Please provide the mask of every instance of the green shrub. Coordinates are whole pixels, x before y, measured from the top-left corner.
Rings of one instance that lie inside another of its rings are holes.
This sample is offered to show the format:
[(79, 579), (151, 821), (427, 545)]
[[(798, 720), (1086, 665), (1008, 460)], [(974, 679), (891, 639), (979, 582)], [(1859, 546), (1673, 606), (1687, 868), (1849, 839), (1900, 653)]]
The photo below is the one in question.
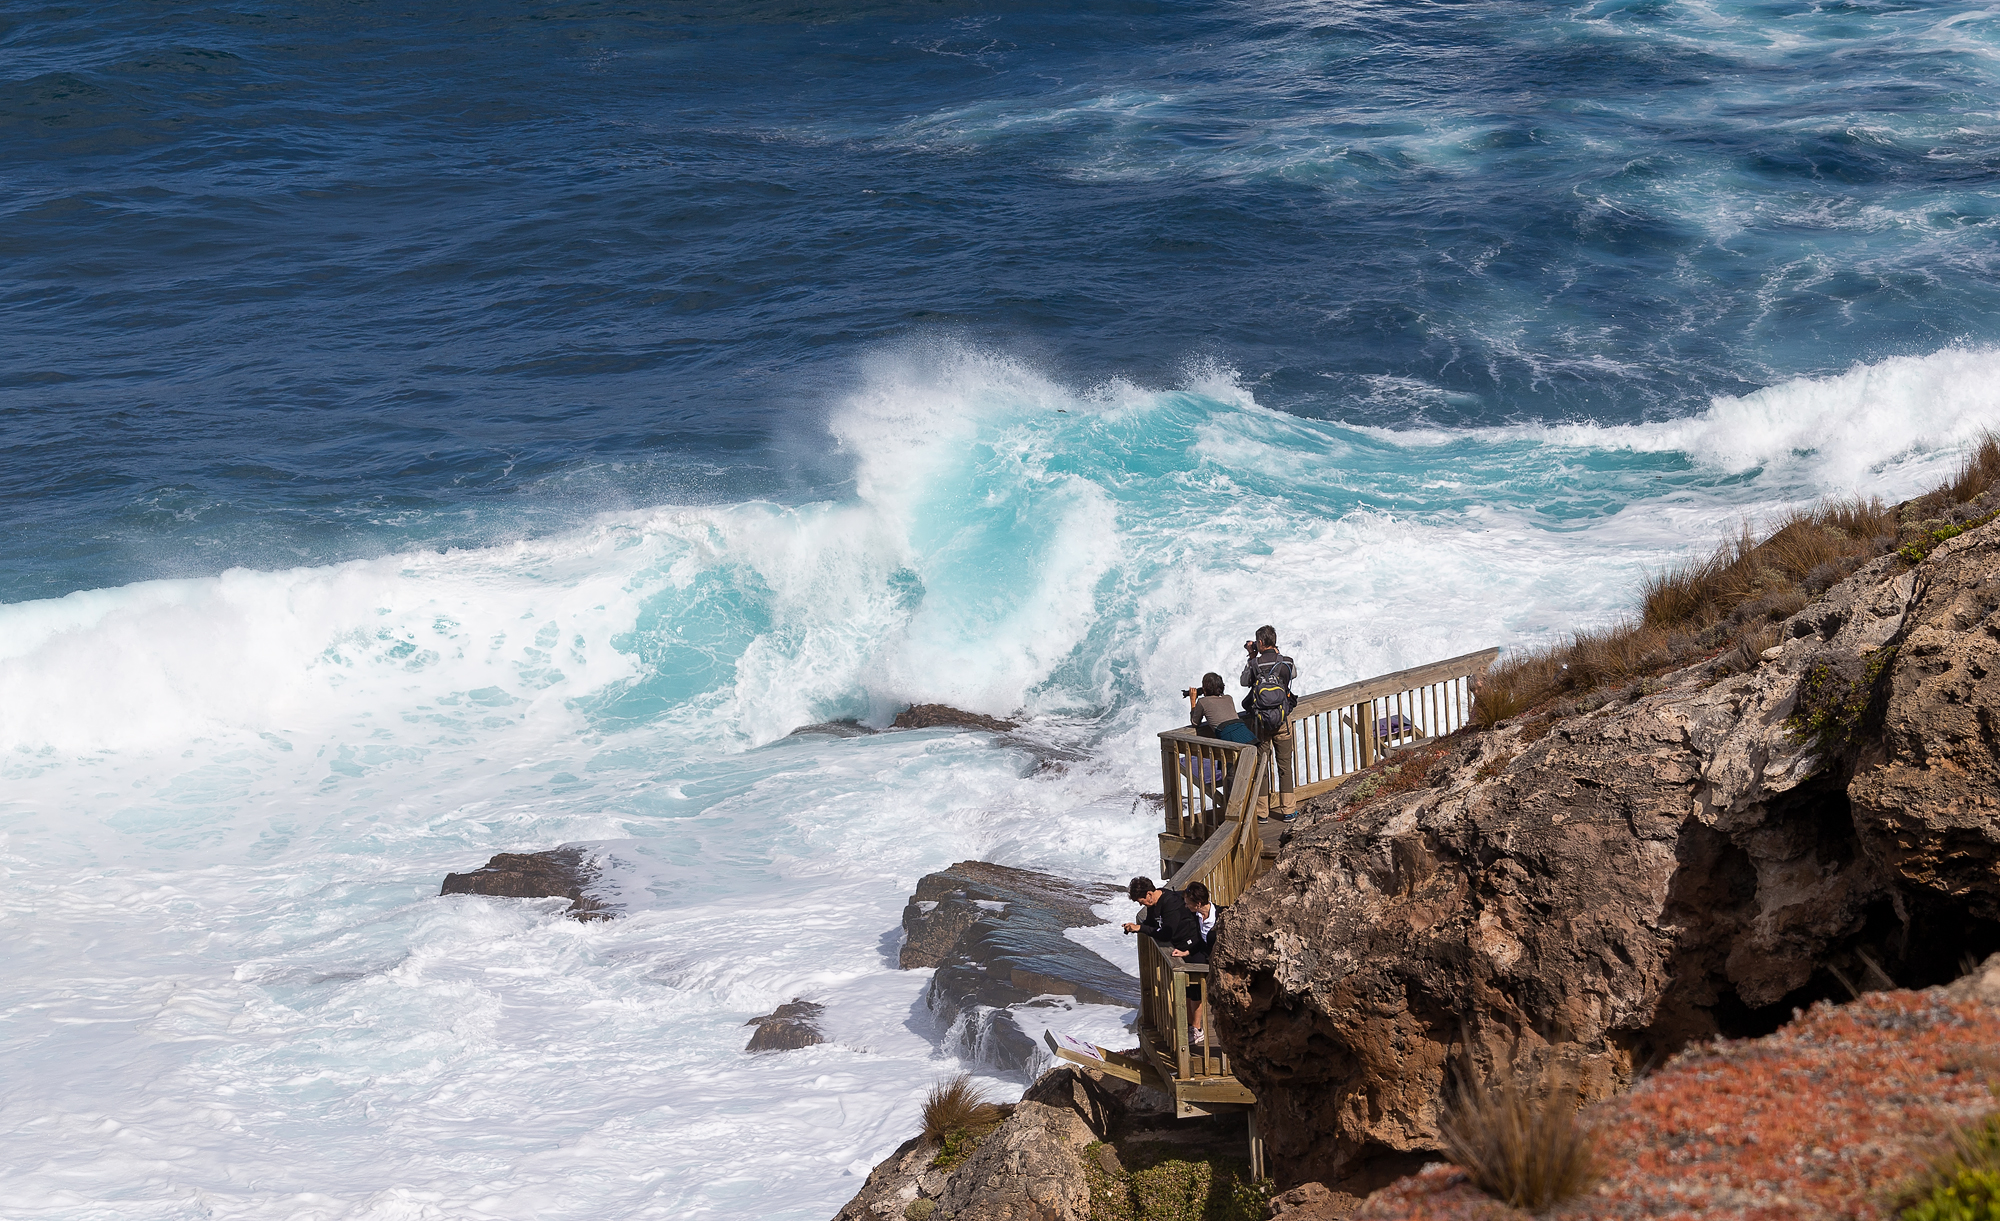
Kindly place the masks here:
[(977, 1148), (980, 1137), (963, 1131), (951, 1131), (942, 1136), (940, 1151), (932, 1158), (930, 1168), (950, 1171), (966, 1161)]
[(2000, 517), (2000, 510), (1961, 524), (1948, 524), (1922, 533), (1913, 541), (1900, 548), (1897, 554), (1912, 564), (1921, 563), (1936, 546), (1970, 530), (1989, 523)]
[(937, 1202), (933, 1199), (924, 1198), (911, 1201), (904, 1207), (903, 1216), (906, 1221), (925, 1221), (937, 1210)]
[(1843, 748), (1860, 731), (1875, 700), (1882, 679), (1898, 650), (1893, 645), (1856, 658), (1841, 656), (1809, 662), (1801, 682), (1793, 715), (1787, 719), (1786, 726), (1796, 737), (1811, 741), (1822, 754)]
[(1928, 1197), (1902, 1212), (1903, 1221), (2000, 1221), (2000, 1171), (1964, 1169), (1949, 1182), (1936, 1187)]
[(1953, 1130), (1922, 1174), (1906, 1182), (1886, 1199), (1891, 1209), (1907, 1221), (2000, 1221), (2000, 1114), (1994, 1114)]

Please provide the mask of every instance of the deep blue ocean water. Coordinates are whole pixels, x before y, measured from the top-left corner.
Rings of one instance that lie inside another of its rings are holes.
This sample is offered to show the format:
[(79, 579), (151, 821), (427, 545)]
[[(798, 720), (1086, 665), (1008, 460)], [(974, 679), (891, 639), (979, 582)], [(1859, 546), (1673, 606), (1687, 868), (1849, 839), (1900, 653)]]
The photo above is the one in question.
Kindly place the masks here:
[[(1910, 495), (2000, 417), (2000, 15), (1977, 3), (1199, 3), (0, 3), (0, 919), (14, 949), (0, 968), (0, 1191), (20, 1217), (828, 1217), (910, 1126), (935, 1075), (984, 1065), (975, 1036), (928, 1023), (921, 974), (892, 969), (897, 916), (916, 876), (966, 856), (1115, 879), (1150, 862), (1151, 733), (1176, 717), (1174, 693), (1271, 620), (1315, 688), (1490, 644), (1516, 645), (1630, 613), (1636, 578), (1782, 508), (1829, 495)], [(434, 896), (442, 871), (560, 841), (587, 844), (623, 888), (625, 919), (583, 929), (546, 907)], [(1022, 734), (790, 738), (792, 727), (936, 700), (1026, 719)], [(741, 1022), (797, 995), (827, 1003), (833, 1042), (783, 1057), (745, 1057)], [(1071, 1008), (1066, 1029), (1117, 1031), (1127, 1015)]]

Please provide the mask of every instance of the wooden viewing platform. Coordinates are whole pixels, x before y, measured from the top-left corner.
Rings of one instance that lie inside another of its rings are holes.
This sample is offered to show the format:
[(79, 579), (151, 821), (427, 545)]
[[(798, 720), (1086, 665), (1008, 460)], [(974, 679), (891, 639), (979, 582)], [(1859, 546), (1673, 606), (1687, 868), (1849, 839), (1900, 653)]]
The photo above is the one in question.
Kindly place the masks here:
[[(1259, 799), (1275, 781), (1274, 743), (1237, 745), (1180, 728), (1160, 733), (1165, 828), (1158, 836), (1163, 887), (1180, 891), (1199, 879), (1219, 907), (1231, 906), (1275, 856), (1281, 822), (1258, 822)], [(1470, 720), (1473, 684), (1500, 651), (1491, 648), (1301, 697), (1291, 716), (1294, 792), (1301, 799), (1324, 791), (1396, 751), (1455, 732)], [(1195, 1039), (1192, 1018), (1206, 1000), (1209, 967), (1174, 958), (1150, 937), (1137, 937), (1140, 979), (1139, 1055), (1135, 1058), (1048, 1037), (1056, 1055), (1157, 1089), (1173, 1100), (1179, 1118), (1249, 1110), (1256, 1098), (1233, 1074), (1228, 1052), (1213, 1039), (1208, 1019)], [(1262, 1149), (1252, 1115), (1250, 1136), (1253, 1174), (1263, 1176)]]

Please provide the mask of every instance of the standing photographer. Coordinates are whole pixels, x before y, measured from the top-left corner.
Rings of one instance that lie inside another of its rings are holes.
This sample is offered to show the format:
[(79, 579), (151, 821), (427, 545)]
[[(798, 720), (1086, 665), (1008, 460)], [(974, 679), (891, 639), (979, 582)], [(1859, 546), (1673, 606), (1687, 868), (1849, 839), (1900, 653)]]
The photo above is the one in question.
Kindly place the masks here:
[[(1293, 660), (1277, 651), (1275, 628), (1268, 624), (1257, 629), (1254, 639), (1244, 643), (1248, 657), (1239, 682), (1249, 690), (1243, 700), (1243, 717), (1261, 740), (1269, 744), (1275, 757), (1279, 805), (1284, 821), (1294, 821), (1293, 736), (1288, 718), (1297, 700), (1290, 687), (1297, 674)], [(1269, 817), (1269, 793), (1259, 797), (1260, 819)]]

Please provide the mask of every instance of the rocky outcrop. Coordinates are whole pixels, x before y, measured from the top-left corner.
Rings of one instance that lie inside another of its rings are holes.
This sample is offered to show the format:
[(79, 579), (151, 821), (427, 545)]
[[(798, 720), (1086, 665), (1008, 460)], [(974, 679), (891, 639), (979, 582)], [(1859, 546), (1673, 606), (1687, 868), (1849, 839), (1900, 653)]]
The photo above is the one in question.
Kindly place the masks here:
[(769, 1015), (752, 1019), (744, 1025), (757, 1028), (745, 1048), (746, 1052), (794, 1050), (827, 1042), (817, 1023), (824, 1012), (824, 1005), (797, 999), (781, 1005)]
[(1983, 920), (2000, 920), (2000, 567), (1989, 527), (1944, 543), (1914, 572), (1913, 606), (1891, 671), (1881, 730), (1862, 753), (1847, 791), (1868, 853), (1898, 877), (1910, 899), (1949, 911), (1962, 910)]
[(1090, 1143), (1110, 1137), (1115, 1120), (1124, 1113), (1120, 1093), (1096, 1074), (1064, 1066), (1037, 1079), (1001, 1126), (981, 1139), (971, 1156), (950, 1170), (933, 1165), (941, 1146), (916, 1137), (875, 1167), (860, 1192), (837, 1214), (836, 1221), (897, 1221), (918, 1199), (934, 1201), (935, 1216), (958, 1221), (1085, 1221), (1090, 1217), (1088, 1178), (1083, 1158)]
[(1067, 1064), (1049, 1071), (1032, 1084), (1004, 1122), (979, 1140), (970, 1156), (951, 1168), (940, 1165), (940, 1144), (913, 1137), (875, 1167), (856, 1196), (837, 1214), (836, 1221), (898, 1221), (905, 1217), (928, 1216), (937, 1221), (1089, 1221), (1093, 1179), (1103, 1190), (1117, 1187), (1111, 1178), (1121, 1174), (1121, 1154), (1136, 1162), (1170, 1142), (1179, 1156), (1232, 1164), (1245, 1154), (1243, 1121), (1235, 1115), (1180, 1121), (1158, 1093)]
[(940, 704), (922, 704), (912, 706), (896, 716), (892, 727), (905, 729), (951, 728), (1003, 732), (1015, 728), (1015, 722), (963, 710)]
[(439, 895), (468, 894), (523, 898), (561, 897), (572, 900), (565, 914), (582, 921), (610, 919), (616, 910), (602, 898), (588, 894), (588, 888), (600, 877), (600, 871), (588, 861), (582, 848), (566, 847), (525, 854), (503, 853), (493, 856), (485, 866), (467, 873), (449, 873), (444, 880)]
[(1090, 906), (1117, 895), (1116, 887), (1080, 885), (1042, 873), (968, 860), (922, 878), (903, 914), (904, 941), (898, 956), (903, 969), (936, 967), (925, 1002), (942, 1027), (955, 1027), (967, 1050), (994, 1067), (1025, 1069), (1039, 1057), (1039, 1043), (1016, 1020), (1011, 1010), (1049, 996), (1069, 996), (1085, 1003), (1137, 1006), (1137, 980), (1063, 934), (1065, 929), (1101, 924)]
[(1350, 1193), (1335, 1191), (1318, 1182), (1308, 1182), (1274, 1196), (1269, 1203), (1269, 1216), (1287, 1221), (1341, 1221), (1351, 1215), (1362, 1202), (1362, 1197)]
[[(1986, 1073), (1967, 1068), (1989, 1062), (2000, 1033), (2000, 1014), (1985, 997), (2000, 995), (2000, 958), (1958, 985), (1921, 991), (1878, 991), (1840, 1005), (1820, 1004), (1769, 1037), (1692, 1046), (1647, 1075), (1632, 1092), (1594, 1107), (1588, 1119), (1604, 1179), (1587, 1193), (1538, 1212), (1541, 1221), (1749, 1221), (1773, 1221), (1975, 1215), (1965, 1208), (1905, 1212), (1898, 1188), (1913, 1185), (1958, 1125), (1977, 1125), (1994, 1110)], [(1457, 1167), (1440, 1164), (1373, 1194), (1354, 1215), (1356, 1221), (1522, 1221), (1528, 1215), (1482, 1194)]]
[(1351, 803), (1313, 802), (1284, 855), (1226, 915), (1216, 954), (1219, 1031), (1241, 1078), (1259, 1094), (1260, 1122), (1280, 1182), (1343, 1182), (1373, 1159), (1436, 1149), (1440, 1100), (1452, 1074), (1556, 1057), (1574, 1064), (1589, 1094), (1603, 1096), (1696, 1037), (1768, 1033), (1800, 1006), (1857, 988), (1936, 983), (1955, 974), (1960, 957), (1998, 944), (1991, 674), (2000, 537), (1990, 525), (1948, 542), (1916, 569), (1894, 556), (1875, 561), (1783, 624), (1779, 641), (1746, 671), (1722, 657), (1632, 690), (1629, 699), (1583, 715), (1466, 735), (1401, 765), (1429, 769), (1416, 790)]

